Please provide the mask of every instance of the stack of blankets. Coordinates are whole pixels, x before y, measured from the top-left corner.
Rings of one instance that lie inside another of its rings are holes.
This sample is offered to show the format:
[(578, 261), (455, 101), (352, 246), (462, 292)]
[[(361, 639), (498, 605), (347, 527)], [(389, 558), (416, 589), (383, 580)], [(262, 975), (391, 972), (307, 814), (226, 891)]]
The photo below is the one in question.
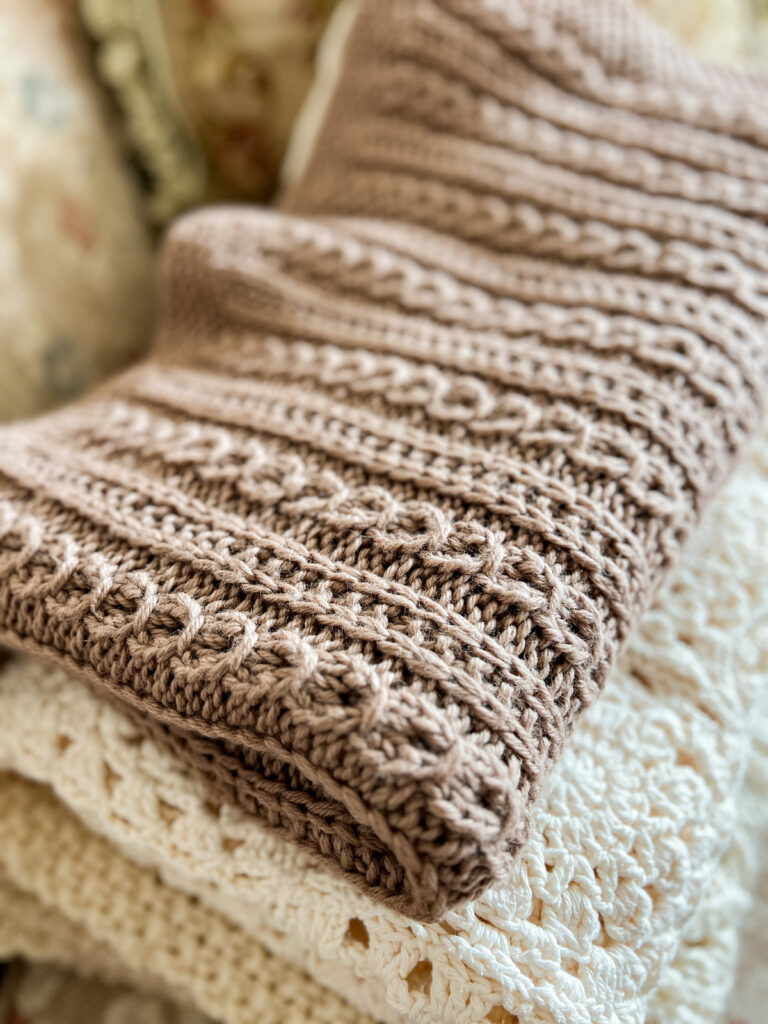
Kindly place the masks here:
[(182, 217), (164, 245), (160, 322), (148, 358), (74, 404), (0, 431), (0, 640), (8, 654), (0, 672), (0, 951), (182, 1001), (223, 1024), (552, 1024), (717, 1023), (726, 1008), (758, 839), (768, 821), (768, 449), (761, 418), (768, 385), (768, 84), (757, 76), (700, 62), (658, 31), (628, 0), (356, 0), (339, 8), (278, 207), (219, 206)]

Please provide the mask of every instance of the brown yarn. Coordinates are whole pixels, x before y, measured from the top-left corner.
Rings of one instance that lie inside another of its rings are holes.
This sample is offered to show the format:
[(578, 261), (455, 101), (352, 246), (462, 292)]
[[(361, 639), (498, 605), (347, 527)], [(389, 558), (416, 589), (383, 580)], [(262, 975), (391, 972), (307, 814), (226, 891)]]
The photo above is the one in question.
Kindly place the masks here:
[(179, 223), (166, 250), (164, 323), (153, 358), (86, 400), (60, 413), (4, 431), (0, 439), (0, 640), (57, 657), (146, 715), (218, 790), (405, 912), (428, 919), (479, 893), (505, 871), (525, 835), (532, 803), (579, 712), (596, 698), (615, 653), (757, 419), (768, 372), (765, 320), (768, 312), (768, 108), (760, 81), (695, 63), (617, 0), (364, 0), (346, 49), (341, 82), (308, 169), (279, 214), (244, 208), (203, 212)]

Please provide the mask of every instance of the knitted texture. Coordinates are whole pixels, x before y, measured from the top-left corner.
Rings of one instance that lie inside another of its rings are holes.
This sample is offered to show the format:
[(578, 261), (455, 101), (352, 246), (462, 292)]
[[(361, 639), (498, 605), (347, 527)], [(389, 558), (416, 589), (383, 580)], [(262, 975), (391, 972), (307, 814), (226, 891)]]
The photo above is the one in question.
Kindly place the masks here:
[[(759, 734), (754, 736), (747, 774), (740, 800), (734, 841), (724, 857), (696, 913), (685, 930), (680, 948), (672, 964), (664, 972), (646, 1018), (646, 1024), (703, 1024), (728, 1020), (734, 1024), (733, 995), (745, 975), (744, 968), (750, 958), (750, 939), (755, 939), (754, 951), (764, 950), (765, 932), (755, 937), (749, 935), (750, 909), (760, 895), (756, 892), (755, 861), (762, 853), (768, 820), (768, 806), (765, 799), (768, 766), (768, 688), (763, 687), (759, 713), (754, 720)], [(764, 1003), (755, 1018), (748, 1014), (744, 1019), (757, 1022), (761, 1019)]]
[[(764, 686), (761, 695), (761, 708), (754, 718), (755, 731), (748, 770), (739, 807), (737, 827), (733, 845), (726, 856), (700, 910), (686, 932), (684, 944), (673, 968), (665, 973), (649, 1024), (662, 1024), (669, 1019), (684, 1024), (698, 1024), (708, 1019), (715, 1010), (725, 1009), (722, 1018), (734, 1024), (739, 1018), (757, 1024), (764, 1015), (765, 1002), (756, 1000), (750, 988), (757, 975), (765, 976), (765, 944), (768, 929), (752, 931), (761, 910), (765, 911), (765, 890), (761, 890), (758, 874), (759, 863), (764, 862), (768, 824), (768, 804), (765, 799), (768, 785), (768, 686)], [(690, 961), (690, 971), (685, 970), (686, 986), (697, 993), (689, 1002), (685, 1015), (671, 1009), (679, 989), (677, 972), (686, 960)], [(719, 976), (720, 982), (714, 982), (721, 994), (716, 997), (711, 986), (713, 976)], [(727, 994), (727, 1007), (722, 1007), (722, 992)], [(724, 979), (731, 978), (730, 993)], [(665, 1000), (670, 1010), (662, 1008)]]
[[(12, 827), (0, 835), (0, 957), (22, 953), (32, 960), (72, 966), (80, 974), (181, 995), (215, 1009), (221, 1024), (237, 1024), (242, 1021), (351, 1020), (364, 1024), (367, 1018), (349, 1018), (349, 1011), (289, 966), (257, 951), (249, 954), (250, 971), (238, 972), (242, 944), (236, 929), (225, 930), (226, 951), (216, 945), (223, 934), (219, 918), (160, 885), (145, 872), (125, 862), (110, 847), (94, 839), (45, 790), (5, 775), (0, 781), (4, 824)], [(765, 825), (766, 807), (759, 790), (749, 788), (751, 812), (742, 807), (740, 829), (685, 933), (679, 949), (649, 1005), (647, 1024), (716, 1024), (720, 1011), (732, 979), (740, 895), (755, 831)], [(750, 781), (768, 773), (768, 746), (764, 743), (752, 753)], [(483, 1021), (507, 1024), (525, 1019), (498, 1008)], [(223, 955), (227, 990), (223, 1000), (215, 982)], [(5, 873), (6, 865), (29, 891), (16, 888)], [(234, 959), (234, 974), (229, 978), (230, 958)], [(87, 866), (96, 869), (83, 873), (81, 857)], [(278, 971), (282, 984), (273, 984)]]
[[(660, 994), (651, 1003), (646, 1024), (720, 1024), (720, 1008), (734, 977), (725, 967), (730, 958), (722, 955), (722, 950), (733, 948), (737, 939), (738, 921), (733, 912), (739, 900), (739, 883), (744, 880), (737, 870), (745, 864), (744, 848), (734, 846), (719, 869), (692, 924), (706, 921), (706, 927), (685, 938), (673, 963), (663, 976)], [(156, 979), (144, 976), (137, 979), (119, 960), (104, 953), (103, 946), (62, 915), (0, 880), (0, 950), (6, 955), (21, 952), (34, 963), (68, 965), (82, 978), (93, 978), (113, 983), (134, 984), (137, 988), (156, 987)], [(41, 1001), (43, 988), (49, 989), (52, 981), (65, 986), (70, 993), (76, 982), (62, 977), (60, 968), (39, 966), (31, 972), (28, 981)], [(133, 1013), (129, 1021), (144, 1020), (139, 1014), (152, 1006), (149, 997), (137, 994), (128, 1004)], [(274, 1004), (273, 996), (257, 987), (252, 996), (260, 1008), (267, 1007), (267, 1020)], [(497, 1014), (489, 1020), (506, 1024), (515, 1017)], [(290, 1021), (291, 1007), (276, 1008), (286, 1012)], [(61, 1024), (60, 1005), (56, 1023)], [(19, 1009), (32, 1009), (24, 1003)], [(183, 1019), (193, 1014), (188, 1010)]]
[[(3, 875), (0, 896), (10, 887), (14, 907), (31, 909), (27, 895), (42, 904), (51, 920), (46, 930), (32, 917), (29, 929), (23, 921), (9, 929), (5, 906), (1, 915), (2, 955), (23, 952), (34, 957), (29, 931), (44, 935), (45, 960), (50, 958), (58, 940), (73, 943), (73, 950), (99, 971), (105, 963), (113, 976), (116, 963), (126, 978), (139, 978), (190, 1002), (225, 1024), (293, 1024), (374, 1024), (371, 1020), (314, 982), (290, 964), (266, 953), (261, 946), (219, 915), (201, 908), (195, 900), (163, 885), (154, 872), (129, 862), (105, 841), (89, 832), (45, 789), (9, 774), (0, 777), (0, 866)], [(65, 963), (66, 951), (55, 958)]]
[[(767, 436), (710, 507), (670, 580), (630, 641), (600, 702), (585, 717), (551, 776), (533, 820), (531, 838), (508, 882), (436, 925), (420, 926), (372, 901), (329, 872), (315, 868), (309, 855), (262, 828), (234, 806), (212, 802), (205, 785), (108, 702), (66, 673), (28, 658), (11, 661), (0, 676), (0, 764), (45, 783), (82, 819), (132, 857), (157, 868), (167, 883), (185, 889), (288, 958), (304, 950), (303, 966), (344, 994), (332, 965), (379, 983), (389, 1007), (416, 1022), (470, 1024), (514, 1014), (525, 1024), (640, 1024), (664, 972), (733, 832), (735, 800), (748, 751), (752, 711), (768, 670), (768, 440)], [(713, 965), (697, 959), (704, 1008), (715, 1005), (708, 985), (723, 985), (735, 935), (718, 927), (722, 918), (739, 916), (723, 908), (712, 925), (699, 926), (700, 950), (720, 950)], [(676, 996), (674, 984), (662, 995), (667, 1009)]]
[[(768, 845), (768, 823), (765, 819), (766, 795), (768, 791), (768, 758), (753, 760), (747, 791), (750, 801), (742, 805), (740, 816), (743, 822), (751, 820), (762, 829), (756, 837), (756, 851), (754, 840), (747, 848), (747, 869), (751, 883), (751, 898), (742, 916), (737, 980), (728, 1001), (728, 1020), (758, 1024), (764, 1015), (768, 999), (768, 961), (765, 954), (768, 935), (768, 861), (765, 856)], [(768, 721), (763, 723), (762, 734), (752, 742), (761, 742), (764, 749), (768, 749)]]
[(38, 962), (78, 969), (83, 977), (98, 977), (115, 982), (128, 980), (117, 961), (96, 944), (82, 931), (61, 915), (44, 906), (36, 897), (18, 889), (0, 871), (0, 956), (4, 961), (19, 957)]
[(355, 214), (334, 220), (241, 210), (206, 212), (181, 223), (166, 253), (165, 321), (155, 357), (83, 404), (0, 436), (0, 640), (56, 657), (163, 724), (178, 750), (225, 796), (348, 874), (397, 909), (431, 920), (506, 875), (528, 833), (531, 806), (580, 711), (595, 700), (615, 653), (753, 426), (768, 371), (763, 317), (767, 309), (765, 91), (746, 75), (702, 69), (617, 0), (570, 3), (390, 0), (362, 5), (345, 53), (341, 82), (306, 174), (287, 199), (294, 211)]

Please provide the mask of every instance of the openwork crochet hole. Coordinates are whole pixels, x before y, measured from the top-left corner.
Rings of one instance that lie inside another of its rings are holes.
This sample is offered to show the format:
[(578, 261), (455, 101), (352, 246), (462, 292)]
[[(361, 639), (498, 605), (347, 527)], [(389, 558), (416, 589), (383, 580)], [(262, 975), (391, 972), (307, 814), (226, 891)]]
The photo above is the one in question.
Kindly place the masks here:
[(533, 896), (532, 901), (531, 912), (528, 919), (533, 923), (537, 924), (541, 923), (543, 908), (543, 901), (538, 897)]
[(110, 797), (112, 796), (117, 783), (121, 781), (122, 777), (119, 773), (115, 772), (106, 761), (103, 764), (104, 784), (107, 792)]
[(594, 946), (602, 948), (607, 948), (613, 945), (614, 941), (608, 933), (605, 919), (601, 913), (598, 913), (599, 928), (598, 932), (593, 941)]
[(159, 816), (166, 825), (172, 825), (182, 813), (180, 810), (161, 798), (157, 799), (157, 807)]
[(563, 970), (571, 974), (576, 975), (579, 970), (579, 964), (577, 960), (571, 957), (563, 957), (561, 964)]
[(679, 766), (691, 768), (696, 770), (698, 766), (697, 759), (689, 752), (681, 748), (676, 755), (676, 764)]
[(433, 967), (431, 960), (422, 960), (417, 963), (408, 974), (406, 979), (409, 993), (422, 993), (429, 996), (431, 986)]
[(64, 734), (59, 734), (56, 739), (56, 750), (59, 755), (64, 754), (67, 749), (71, 746), (73, 742), (72, 738)]
[(513, 1014), (500, 1005), (496, 1005), (485, 1018), (490, 1024), (519, 1024), (519, 1019), (517, 1015)]
[(369, 947), (369, 934), (366, 925), (358, 918), (351, 918), (345, 936), (345, 941), (358, 944), (365, 948)]
[(227, 836), (222, 836), (221, 843), (222, 850), (227, 853), (231, 853), (244, 844), (245, 840)]

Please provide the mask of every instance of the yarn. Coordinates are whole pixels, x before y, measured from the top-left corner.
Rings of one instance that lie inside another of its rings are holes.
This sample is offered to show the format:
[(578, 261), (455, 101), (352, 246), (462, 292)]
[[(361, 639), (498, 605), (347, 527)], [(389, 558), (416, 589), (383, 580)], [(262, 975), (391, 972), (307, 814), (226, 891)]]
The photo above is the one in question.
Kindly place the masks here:
[(154, 357), (79, 405), (0, 435), (0, 639), (57, 659), (131, 706), (218, 793), (357, 883), (365, 892), (418, 919), (436, 920), (510, 875), (530, 833), (531, 809), (579, 716), (598, 696), (610, 667), (700, 514), (756, 427), (768, 370), (765, 324), (768, 288), (765, 86), (740, 72), (710, 69), (680, 51), (623, 2), (396, 0), (362, 3), (346, 47), (340, 82), (304, 175), (288, 192), (283, 213), (236, 209), (202, 212), (179, 223), (165, 256), (165, 316)]
[[(551, 775), (534, 816), (530, 839), (508, 882), (494, 886), (483, 898), (431, 925), (418, 925), (365, 896), (231, 804), (212, 801), (207, 786), (122, 712), (63, 671), (23, 657), (10, 661), (0, 676), (0, 765), (47, 784), (81, 819), (139, 862), (157, 868), (166, 883), (186, 890), (288, 959), (305, 950), (303, 965), (320, 981), (347, 995), (332, 966), (376, 983), (380, 999), (363, 1007), (382, 1020), (386, 1006), (415, 1022), (471, 1024), (504, 1012), (527, 1024), (563, 1021), (596, 1024), (640, 1024), (656, 999), (668, 1009), (677, 997), (674, 983), (656, 994), (665, 970), (679, 953), (681, 936), (691, 927), (703, 944), (688, 967), (712, 975), (696, 982), (705, 1008), (716, 1005), (708, 984), (725, 990), (738, 922), (727, 899), (709, 927), (690, 922), (735, 831), (735, 808), (768, 659), (768, 441), (766, 435), (711, 505), (676, 569), (631, 638), (602, 698), (583, 719)], [(700, 955), (704, 947), (714, 950), (712, 963)], [(719, 926), (730, 915), (730, 931)]]
[[(292, 965), (270, 955), (220, 915), (205, 910), (193, 899), (163, 885), (152, 871), (130, 863), (102, 839), (90, 833), (43, 788), (11, 775), (0, 777), (0, 865), (0, 899), (10, 898), (0, 917), (0, 949), (4, 955), (23, 953), (37, 959), (42, 955), (35, 944), (41, 936), (44, 959), (81, 968), (112, 980), (141, 981), (194, 1003), (199, 1009), (229, 1024), (350, 1024), (373, 1024), (372, 1020), (318, 985)], [(36, 901), (45, 908), (44, 922), (35, 911)], [(25, 915), (14, 922), (11, 911)]]

